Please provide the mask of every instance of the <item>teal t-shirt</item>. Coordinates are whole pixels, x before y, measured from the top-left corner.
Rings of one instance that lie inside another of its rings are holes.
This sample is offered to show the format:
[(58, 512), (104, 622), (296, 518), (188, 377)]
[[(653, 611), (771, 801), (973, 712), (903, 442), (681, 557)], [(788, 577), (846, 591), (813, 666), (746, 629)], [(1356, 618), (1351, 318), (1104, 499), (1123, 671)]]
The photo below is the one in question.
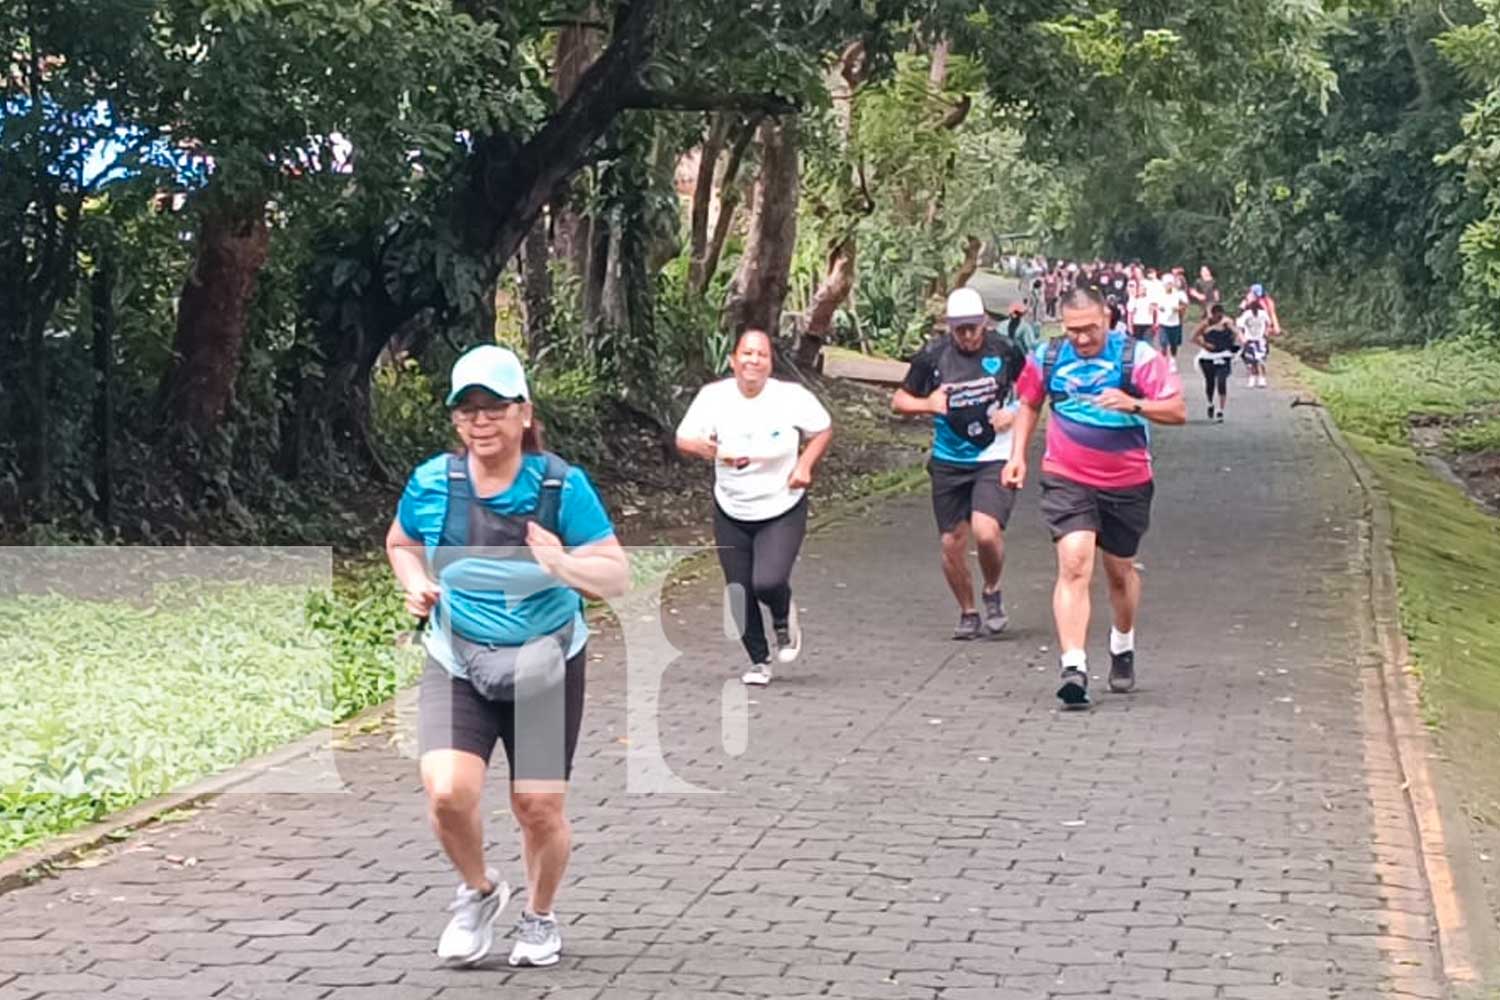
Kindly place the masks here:
[[(426, 643), (429, 652), (453, 674), (463, 676), (446, 640), (450, 630), (473, 642), (494, 645), (519, 646), (536, 637), (551, 634), (574, 622), (574, 637), (568, 656), (576, 654), (587, 641), (588, 631), (582, 615), (583, 599), (577, 592), (544, 573), (536, 563), (525, 559), (461, 558), (444, 567), (438, 581), (443, 590)], [(447, 454), (436, 455), (413, 471), (398, 505), (397, 519), (404, 533), (425, 545), (429, 559), (440, 542), (447, 505)], [(564, 545), (571, 548), (602, 541), (613, 536), (615, 531), (601, 499), (583, 469), (571, 466), (561, 491), (558, 532)], [(546, 462), (542, 455), (527, 454), (512, 486), (499, 495), (475, 499), (495, 514), (520, 516), (534, 512), (539, 501)]]

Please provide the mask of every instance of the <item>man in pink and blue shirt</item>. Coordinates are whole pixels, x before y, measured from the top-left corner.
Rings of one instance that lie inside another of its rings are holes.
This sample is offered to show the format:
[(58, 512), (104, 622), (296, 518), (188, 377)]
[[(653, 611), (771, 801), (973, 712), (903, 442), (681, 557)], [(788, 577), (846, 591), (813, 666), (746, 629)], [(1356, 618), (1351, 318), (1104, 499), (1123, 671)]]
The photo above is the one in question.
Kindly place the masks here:
[(1185, 424), (1186, 410), (1179, 380), (1167, 359), (1146, 342), (1109, 328), (1108, 307), (1095, 290), (1081, 289), (1067, 295), (1061, 311), (1065, 336), (1039, 346), (1027, 361), (1015, 388), (1021, 404), (1015, 420), (1011, 456), (1002, 473), (1003, 485), (1020, 489), (1027, 474), (1026, 450), (1044, 404), (1051, 401), (1052, 415), (1046, 430), (1041, 507), (1057, 548), (1058, 574), (1053, 603), (1061, 654), (1061, 684), (1056, 694), (1068, 709), (1089, 707), (1086, 644), (1090, 611), (1090, 585), (1097, 549), (1102, 551), (1112, 609), (1110, 690), (1123, 693), (1134, 689), (1134, 623), (1142, 586), (1134, 561), (1147, 528), (1154, 489), (1149, 424)]

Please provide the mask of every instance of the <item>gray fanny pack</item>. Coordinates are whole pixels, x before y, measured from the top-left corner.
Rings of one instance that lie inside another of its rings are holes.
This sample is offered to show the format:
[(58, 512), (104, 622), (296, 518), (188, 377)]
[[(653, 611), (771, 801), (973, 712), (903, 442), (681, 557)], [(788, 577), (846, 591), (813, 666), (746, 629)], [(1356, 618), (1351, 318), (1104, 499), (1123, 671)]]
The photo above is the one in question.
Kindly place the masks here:
[(478, 693), (490, 701), (518, 701), (555, 688), (564, 682), (567, 656), (573, 640), (575, 626), (571, 623), (559, 631), (532, 639), (520, 646), (494, 646), (471, 642), (457, 635), (450, 635), (450, 644), (455, 661)]

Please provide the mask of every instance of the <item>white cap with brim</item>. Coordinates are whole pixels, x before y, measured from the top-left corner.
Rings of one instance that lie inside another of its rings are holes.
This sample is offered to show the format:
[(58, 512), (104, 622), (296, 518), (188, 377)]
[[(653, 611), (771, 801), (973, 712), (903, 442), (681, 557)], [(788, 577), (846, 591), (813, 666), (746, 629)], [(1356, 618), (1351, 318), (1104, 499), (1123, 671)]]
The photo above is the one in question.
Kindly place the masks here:
[(451, 378), (451, 390), (445, 404), (450, 407), (455, 406), (466, 391), (477, 387), (504, 399), (529, 401), (529, 390), (521, 361), (513, 351), (497, 345), (481, 345), (470, 350), (460, 357), (453, 366)]
[(946, 307), (946, 319), (950, 328), (965, 325), (984, 324), (988, 319), (982, 297), (978, 291), (972, 288), (964, 287), (955, 290), (948, 295)]

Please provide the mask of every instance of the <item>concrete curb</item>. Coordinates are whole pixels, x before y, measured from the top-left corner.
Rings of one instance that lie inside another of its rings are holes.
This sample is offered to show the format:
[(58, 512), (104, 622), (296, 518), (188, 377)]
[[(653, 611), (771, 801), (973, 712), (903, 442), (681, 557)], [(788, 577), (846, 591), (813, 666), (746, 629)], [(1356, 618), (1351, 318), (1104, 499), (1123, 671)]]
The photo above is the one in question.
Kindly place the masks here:
[(1437, 924), (1438, 942), (1444, 973), (1459, 998), (1500, 997), (1500, 958), (1500, 932), (1490, 912), (1476, 851), (1457, 799), (1435, 776), (1431, 761), (1438, 760), (1421, 717), (1417, 686), (1410, 677), (1410, 651), (1401, 623), (1393, 540), (1393, 518), (1388, 497), (1372, 469), (1347, 440), (1324, 408), (1316, 409), (1325, 434), (1349, 466), (1366, 499), (1368, 533), (1366, 555), (1369, 583), (1369, 613), (1361, 623), (1380, 655), (1378, 665), (1390, 737), (1404, 781), (1404, 791), (1419, 847)]
[[(262, 756), (233, 765), (229, 769), (141, 803), (74, 832), (55, 837), (0, 860), (0, 895), (40, 880), (79, 856), (123, 835), (148, 827), (167, 813), (205, 803), (303, 758), (325, 751), (332, 752), (341, 733), (362, 730), (370, 721), (394, 711), (407, 690), (394, 698), (371, 707), (326, 730), (319, 731)], [(808, 534), (824, 531), (849, 517), (868, 510), (875, 502), (909, 491), (916, 477), (909, 469), (891, 470), (892, 481), (841, 503), (813, 519)]]

